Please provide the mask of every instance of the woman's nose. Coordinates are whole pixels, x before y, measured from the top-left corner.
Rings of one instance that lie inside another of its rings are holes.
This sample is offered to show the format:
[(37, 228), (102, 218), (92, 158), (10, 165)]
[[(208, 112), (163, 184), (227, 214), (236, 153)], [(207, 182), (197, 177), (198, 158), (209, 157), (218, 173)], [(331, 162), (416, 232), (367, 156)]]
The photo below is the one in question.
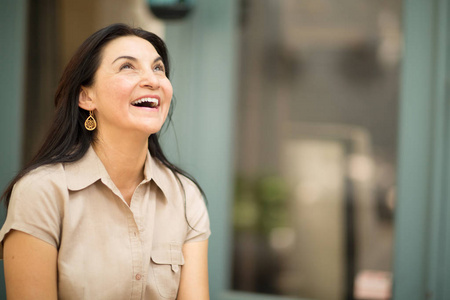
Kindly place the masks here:
[(141, 80), (141, 87), (152, 88), (150, 89), (155, 89), (159, 88), (160, 84), (158, 77), (156, 76), (152, 70), (151, 70), (144, 72), (144, 73)]

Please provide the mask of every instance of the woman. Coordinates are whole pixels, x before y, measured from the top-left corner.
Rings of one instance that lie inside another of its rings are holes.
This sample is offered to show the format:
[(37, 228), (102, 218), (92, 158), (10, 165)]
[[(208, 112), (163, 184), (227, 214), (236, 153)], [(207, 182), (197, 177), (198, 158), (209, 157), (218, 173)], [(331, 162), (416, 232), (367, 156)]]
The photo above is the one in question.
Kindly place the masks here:
[(64, 71), (56, 95), (56, 116), (48, 137), (35, 158), (13, 181), (3, 195), (8, 206), (8, 215), (0, 234), (8, 299), (196, 299), (208, 299), (207, 245), (210, 232), (208, 215), (200, 190), (194, 181), (165, 158), (158, 143), (157, 135), (170, 111), (172, 88), (169, 78), (169, 60), (164, 42), (154, 34), (120, 24), (114, 24), (95, 33), (82, 44)]

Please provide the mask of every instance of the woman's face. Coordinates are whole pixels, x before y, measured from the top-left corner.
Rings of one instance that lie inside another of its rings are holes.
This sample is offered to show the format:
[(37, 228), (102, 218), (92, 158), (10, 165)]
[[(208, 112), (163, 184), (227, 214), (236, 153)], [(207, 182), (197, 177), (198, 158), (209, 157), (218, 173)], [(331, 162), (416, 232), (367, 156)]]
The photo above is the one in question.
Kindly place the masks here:
[(90, 87), (83, 87), (84, 93), (80, 93), (80, 106), (88, 110), (93, 110), (97, 121), (99, 133), (104, 134), (110, 132), (114, 134), (130, 134), (134, 132), (141, 132), (147, 136), (160, 130), (168, 114), (173, 92), (171, 83), (165, 74), (165, 67), (160, 56), (150, 42), (135, 36), (124, 36), (116, 39), (108, 43), (103, 50), (100, 65), (95, 75), (94, 84)]

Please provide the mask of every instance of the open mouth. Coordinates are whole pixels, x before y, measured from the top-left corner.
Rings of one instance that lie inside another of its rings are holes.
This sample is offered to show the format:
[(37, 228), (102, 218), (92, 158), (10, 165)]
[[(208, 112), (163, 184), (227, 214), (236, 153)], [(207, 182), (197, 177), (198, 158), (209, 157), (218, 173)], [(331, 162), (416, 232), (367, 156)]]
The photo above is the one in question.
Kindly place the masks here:
[(159, 105), (159, 100), (155, 98), (142, 98), (138, 100), (131, 103), (133, 106), (140, 107), (157, 108)]

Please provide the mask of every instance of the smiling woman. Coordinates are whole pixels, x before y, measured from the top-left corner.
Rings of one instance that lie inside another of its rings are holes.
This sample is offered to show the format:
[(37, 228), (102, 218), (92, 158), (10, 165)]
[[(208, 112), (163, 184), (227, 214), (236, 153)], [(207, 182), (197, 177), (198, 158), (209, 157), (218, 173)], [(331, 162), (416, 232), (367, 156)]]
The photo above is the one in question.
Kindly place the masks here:
[(56, 115), (48, 136), (37, 155), (13, 180), (2, 196), (8, 206), (7, 220), (0, 232), (0, 255), (4, 258), (7, 299), (208, 299), (207, 248), (210, 232), (208, 215), (201, 190), (195, 180), (167, 160), (158, 142), (158, 133), (171, 112), (172, 86), (169, 80), (169, 60), (164, 42), (154, 34), (122, 24), (114, 24), (95, 33), (82, 44), (64, 71), (55, 97)]
[[(143, 38), (136, 36), (123, 36), (109, 42), (107, 47), (103, 50), (101, 63), (95, 75), (93, 84), (89, 86), (82, 86), (79, 101), (79, 106), (87, 111), (94, 111), (98, 122), (98, 129), (97, 138), (100, 143), (95, 143), (94, 148), (101, 146), (108, 140), (107, 144), (123, 140), (122, 136), (130, 137), (135, 134), (136, 138), (126, 144), (135, 149), (134, 143), (146, 142), (149, 136), (160, 130), (167, 116), (171, 102), (173, 92), (171, 84), (165, 72), (163, 59), (152, 44)], [(155, 102), (157, 106), (144, 105)], [(129, 202), (132, 192), (131, 193), (126, 201)], [(146, 151), (147, 147), (140, 147)]]

